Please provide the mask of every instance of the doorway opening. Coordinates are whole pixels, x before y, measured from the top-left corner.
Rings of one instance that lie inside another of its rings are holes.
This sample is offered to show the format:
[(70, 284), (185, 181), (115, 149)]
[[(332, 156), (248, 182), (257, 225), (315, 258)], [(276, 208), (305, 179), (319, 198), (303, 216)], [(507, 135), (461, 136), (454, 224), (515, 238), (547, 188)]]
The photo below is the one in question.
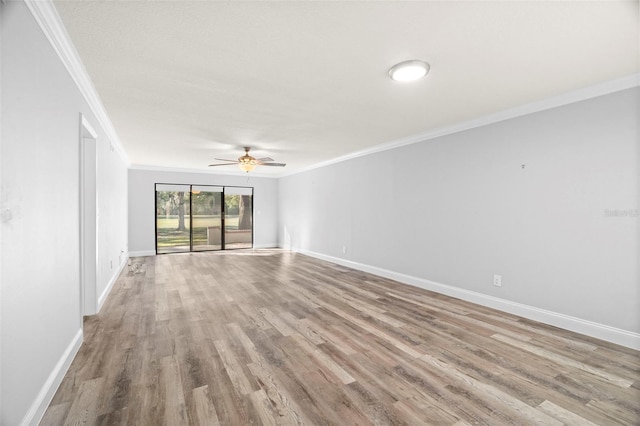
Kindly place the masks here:
[(253, 248), (253, 187), (171, 184), (155, 184), (156, 238), (156, 254)]

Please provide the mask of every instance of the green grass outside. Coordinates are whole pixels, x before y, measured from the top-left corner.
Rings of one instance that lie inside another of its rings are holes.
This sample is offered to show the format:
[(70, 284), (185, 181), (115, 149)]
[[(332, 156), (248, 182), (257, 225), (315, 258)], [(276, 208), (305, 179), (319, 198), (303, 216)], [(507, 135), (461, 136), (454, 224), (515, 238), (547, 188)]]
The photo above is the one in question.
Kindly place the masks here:
[[(171, 216), (167, 217), (163, 215), (156, 218), (157, 222), (157, 242), (158, 248), (166, 248), (183, 245), (189, 246), (190, 242), (190, 237), (188, 229), (184, 231), (178, 231), (178, 216)], [(207, 244), (207, 227), (214, 226), (220, 226), (220, 216), (215, 216), (193, 215), (193, 245), (202, 245)], [(238, 229), (238, 216), (227, 216), (225, 223), (226, 229)], [(185, 224), (188, 228), (189, 224), (188, 217), (185, 217)]]

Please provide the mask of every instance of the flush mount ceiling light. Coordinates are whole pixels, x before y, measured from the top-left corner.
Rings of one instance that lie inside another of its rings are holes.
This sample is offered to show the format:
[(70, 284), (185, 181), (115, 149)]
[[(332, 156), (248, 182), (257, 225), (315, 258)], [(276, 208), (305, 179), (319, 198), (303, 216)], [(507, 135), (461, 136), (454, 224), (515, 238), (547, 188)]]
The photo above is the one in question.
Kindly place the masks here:
[(392, 80), (402, 82), (409, 82), (418, 80), (426, 76), (430, 69), (429, 63), (419, 60), (409, 60), (397, 64), (390, 68), (389, 75)]

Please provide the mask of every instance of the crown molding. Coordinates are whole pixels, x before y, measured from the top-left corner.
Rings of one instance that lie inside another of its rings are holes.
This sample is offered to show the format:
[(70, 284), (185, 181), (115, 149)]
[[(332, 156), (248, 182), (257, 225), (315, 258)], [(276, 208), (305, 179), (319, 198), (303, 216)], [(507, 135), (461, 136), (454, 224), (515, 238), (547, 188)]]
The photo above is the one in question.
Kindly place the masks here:
[(279, 177), (286, 177), (372, 154), (385, 151), (404, 146), (427, 141), (436, 138), (527, 115), (575, 103), (640, 86), (640, 73), (635, 73), (627, 76), (569, 92), (556, 96), (505, 110), (461, 123), (402, 138), (315, 164), (311, 166), (289, 173), (279, 175)]
[(78, 55), (62, 22), (51, 0), (23, 0), (28, 9), (75, 83), (87, 102), (91, 110), (105, 131), (109, 140), (128, 167), (130, 162), (110, 119), (88, 74)]

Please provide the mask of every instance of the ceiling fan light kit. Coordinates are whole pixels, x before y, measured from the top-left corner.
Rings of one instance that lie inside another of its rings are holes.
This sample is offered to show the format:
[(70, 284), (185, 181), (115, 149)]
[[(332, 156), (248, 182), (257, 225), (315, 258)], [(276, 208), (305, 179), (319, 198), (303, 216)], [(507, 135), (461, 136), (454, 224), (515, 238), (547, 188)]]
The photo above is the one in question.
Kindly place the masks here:
[(243, 158), (242, 156), (240, 161), (239, 159), (238, 165), (240, 169), (246, 172), (252, 171), (256, 166), (255, 160), (254, 160), (250, 158), (244, 158), (247, 156), (243, 156)]
[(418, 80), (426, 76), (430, 69), (430, 65), (426, 62), (419, 60), (408, 60), (395, 65), (389, 69), (389, 76), (392, 80), (400, 82), (410, 82)]

